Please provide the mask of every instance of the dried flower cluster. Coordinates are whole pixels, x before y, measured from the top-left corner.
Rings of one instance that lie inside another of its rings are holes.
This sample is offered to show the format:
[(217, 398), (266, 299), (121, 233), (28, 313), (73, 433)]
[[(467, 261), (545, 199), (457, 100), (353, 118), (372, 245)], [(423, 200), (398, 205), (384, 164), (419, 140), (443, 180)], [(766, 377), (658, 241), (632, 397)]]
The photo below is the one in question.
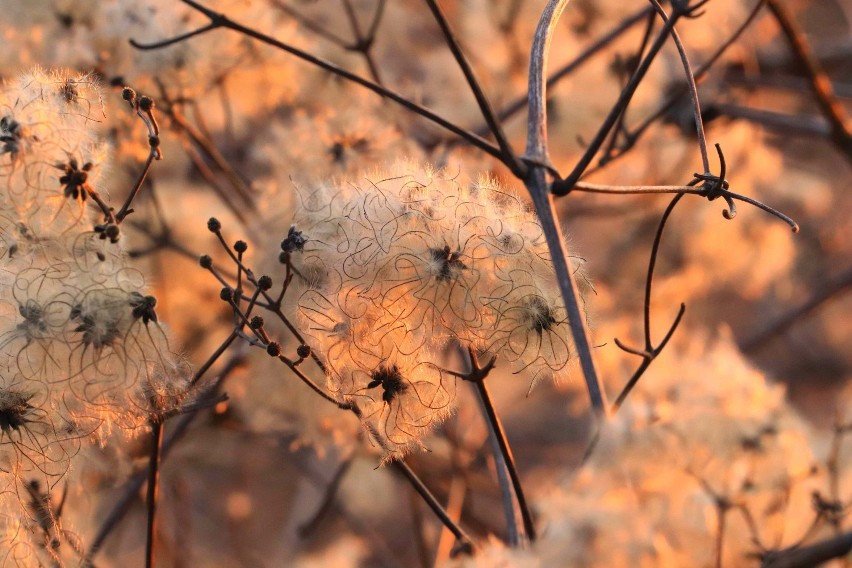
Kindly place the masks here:
[(0, 114), (3, 146), (0, 155), (0, 241), (0, 504), (3, 545), (12, 549), (11, 558), (25, 558), (27, 549), (40, 550), (50, 558), (58, 558), (64, 534), (48, 506), (34, 507), (32, 502), (51, 501), (49, 496), (72, 466), (72, 459), (86, 443), (102, 441), (114, 429), (136, 431), (154, 415), (172, 409), (188, 375), (181, 360), (171, 353), (164, 330), (157, 325), (156, 300), (145, 293), (143, 275), (128, 267), (119, 246), (91, 229), (98, 220), (87, 199), (97, 196), (101, 173), (107, 166), (105, 145), (98, 139), (96, 125), (104, 116), (100, 91), (90, 77), (35, 70), (0, 88)]
[(386, 451), (397, 452), (411, 444), (451, 410), (455, 379), (441, 367), (443, 349), (453, 344), (500, 356), (516, 372), (534, 379), (564, 372), (572, 355), (566, 317), (554, 279), (546, 244), (534, 215), (519, 198), (485, 178), (472, 183), (448, 170), (436, 171), (418, 164), (403, 162), (353, 182), (324, 186), (302, 197), (295, 222), (280, 245), (306, 285), (297, 302), (302, 327), (328, 365), (328, 389), (340, 399), (357, 403)]

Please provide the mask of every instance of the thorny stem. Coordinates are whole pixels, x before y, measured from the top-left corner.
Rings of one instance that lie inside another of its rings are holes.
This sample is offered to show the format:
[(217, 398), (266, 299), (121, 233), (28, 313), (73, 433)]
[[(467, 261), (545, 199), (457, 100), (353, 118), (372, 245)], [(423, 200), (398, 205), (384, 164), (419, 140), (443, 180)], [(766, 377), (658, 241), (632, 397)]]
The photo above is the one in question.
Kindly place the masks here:
[(530, 174), (524, 181), (534, 203), (553, 262), (555, 274), (565, 306), (573, 340), (579, 356), (592, 407), (599, 416), (605, 416), (608, 408), (606, 394), (594, 363), (589, 335), (585, 322), (585, 316), (580, 308), (581, 302), (573, 270), (567, 260), (570, 256), (558, 223), (552, 194), (547, 185), (545, 167), (550, 163), (547, 151), (546, 88), (545, 77), (550, 40), (558, 19), (568, 0), (550, 0), (543, 12), (536, 31), (530, 57), (528, 137), (525, 157), (541, 165), (530, 168)]
[(474, 146), (502, 161), (502, 154), (500, 149), (476, 134), (458, 126), (425, 107), (411, 101), (396, 92), (361, 77), (323, 59), (250, 28), (244, 26), (230, 19), (223, 14), (219, 14), (192, 0), (180, 0), (184, 3), (208, 17), (211, 23), (195, 31), (165, 40), (151, 43), (140, 43), (134, 40), (129, 40), (134, 47), (145, 50), (159, 49), (184, 40), (190, 37), (219, 28), (230, 29), (289, 53), (301, 59), (379, 94), (424, 117), (470, 142)]
[(155, 562), (156, 516), (158, 497), (160, 464), (163, 439), (163, 425), (158, 419), (152, 422), (151, 449), (149, 459), (147, 494), (146, 501), (147, 505), (146, 548), (145, 564), (146, 568), (152, 568)]
[(472, 92), (489, 129), (494, 136), (502, 153), (502, 160), (510, 169), (514, 175), (520, 179), (526, 178), (527, 168), (518, 158), (511, 146), (489, 100), (477, 79), (472, 68), (465, 55), (442, 10), (436, 0), (425, 0), (444, 36), (446, 43), (463, 73)]

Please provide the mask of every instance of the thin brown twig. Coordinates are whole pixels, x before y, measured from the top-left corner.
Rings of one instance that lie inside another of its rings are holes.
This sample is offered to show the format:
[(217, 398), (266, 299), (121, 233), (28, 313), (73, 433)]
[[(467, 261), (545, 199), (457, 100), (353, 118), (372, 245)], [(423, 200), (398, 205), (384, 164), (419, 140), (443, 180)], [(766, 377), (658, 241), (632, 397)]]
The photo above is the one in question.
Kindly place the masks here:
[(566, 178), (553, 183), (551, 192), (558, 196), (566, 195), (583, 174), (603, 144), (621, 114), (628, 106), (637, 88), (644, 78), (650, 66), (668, 39), (670, 31), (684, 12), (677, 10), (665, 23), (628, 83), (621, 92), (616, 102), (599, 128), (596, 134), (588, 145), (583, 155)]
[(765, 328), (741, 343), (740, 347), (745, 352), (753, 352), (763, 347), (770, 341), (785, 332), (803, 318), (809, 315), (837, 296), (846, 292), (852, 287), (852, 269), (848, 269), (838, 277), (817, 291), (809, 298), (799, 305), (794, 307), (771, 323)]
[(487, 96), (484, 92), (459, 42), (451, 28), (437, 0), (425, 0), (443, 34), (447, 45), (463, 73), (489, 129), (495, 138), (502, 153), (502, 160), (519, 179), (525, 179), (527, 172), (527, 167), (518, 158), (511, 146)]
[(152, 422), (151, 448), (149, 458), (149, 465), (147, 481), (146, 512), (147, 510), (145, 568), (153, 568), (156, 560), (155, 550), (156, 540), (156, 517), (158, 500), (161, 454), (163, 439), (163, 425), (158, 419)]
[[(547, 89), (555, 86), (562, 80), (578, 69), (615, 40), (642, 20), (654, 10), (650, 7), (645, 7), (634, 13), (590, 45), (576, 57), (548, 76), (546, 82)], [(528, 106), (529, 98), (528, 94), (524, 94), (505, 106), (497, 113), (497, 117), (504, 122)], [(483, 135), (488, 132), (488, 126), (484, 125), (474, 131), (478, 134)]]
[[(492, 400), (485, 381), (495, 364), (495, 358), (490, 359), (484, 366), (479, 364), (475, 349), (469, 346), (467, 350), (469, 358), (470, 371), (466, 373), (460, 373), (452, 371), (446, 371), (452, 375), (474, 384), (485, 412), (489, 430), (499, 447), (499, 453), (511, 480), (512, 486), (521, 515), (526, 535), (529, 540), (534, 542), (537, 536), (531, 510), (527, 502), (514, 459), (513, 454), (500, 419)], [(513, 511), (507, 511), (507, 521), (514, 515)]]
[(473, 541), (467, 533), (450, 517), (442, 506), (431, 492), (409, 466), (402, 460), (396, 460), (392, 462), (393, 467), (403, 474), (413, 487), (432, 510), (441, 520), (445, 526), (453, 533), (457, 540), (457, 553), (472, 554), (474, 549)]
[(328, 61), (253, 29), (242, 25), (222, 14), (217, 13), (192, 0), (180, 0), (209, 18), (210, 23), (194, 31), (181, 34), (165, 40), (149, 43), (143, 43), (130, 39), (131, 44), (138, 49), (149, 50), (163, 48), (186, 40), (192, 37), (220, 28), (228, 29), (252, 38), (291, 54), (305, 61), (370, 90), (397, 103), (413, 112), (466, 139), (469, 143), (490, 155), (502, 160), (502, 153), (499, 148), (472, 132), (456, 125), (432, 111), (383, 86), (352, 73)]
[(679, 311), (663, 340), (655, 347), (651, 339), (650, 316), (651, 292), (654, 271), (664, 228), (675, 207), (684, 194), (680, 193), (674, 197), (662, 216), (655, 235), (652, 247), (646, 279), (644, 303), (644, 335), (645, 345), (643, 351), (626, 349), (616, 338), (616, 344), (624, 350), (643, 357), (643, 361), (633, 374), (621, 391), (613, 404), (611, 411), (616, 413), (655, 358), (661, 353), (677, 328), (685, 311), (685, 304), (681, 304)]
[(842, 557), (852, 552), (852, 532), (848, 532), (811, 545), (769, 552), (765, 554), (761, 565), (762, 568), (808, 568), (820, 565), (829, 560)]
[(810, 82), (811, 89), (822, 113), (831, 126), (831, 137), (834, 143), (848, 159), (852, 160), (852, 135), (847, 125), (847, 118), (844, 110), (837, 100), (830, 80), (818, 61), (812, 54), (809, 46), (798, 26), (783, 5), (777, 0), (766, 0), (768, 8), (778, 23), (791, 49), (804, 70)]
[[(149, 473), (147, 468), (137, 472), (125, 485), (119, 498), (101, 524), (97, 532), (83, 558), (82, 565), (87, 566), (93, 566), (93, 559), (102, 548), (104, 543), (108, 537), (124, 518), (130, 510), (133, 503), (137, 498), (140, 490), (148, 478)], [(161, 454), (161, 460), (165, 459), (172, 448), (185, 433), (198, 414), (200, 408), (183, 416), (178, 422), (162, 445)], [(235, 353), (225, 364), (215, 380), (212, 388), (207, 391), (207, 396), (215, 396), (222, 383), (242, 362), (244, 357), (243, 353)], [(209, 369), (209, 365), (204, 364), (195, 374), (194, 378), (200, 379), (203, 374), (198, 371)], [(229, 344), (236, 338), (232, 336), (225, 343)], [(211, 357), (208, 361), (212, 366)]]
[[(643, 134), (673, 106), (680, 98), (688, 93), (689, 89), (688, 82), (669, 95), (656, 111), (631, 130), (624, 138), (624, 143), (613, 153), (601, 157), (598, 167), (586, 171), (589, 173), (604, 166), (615, 159), (624, 155), (636, 144)], [(765, 3), (765, 0), (759, 0), (739, 27), (717, 49), (703, 64), (696, 69), (693, 77), (696, 84), (701, 82), (720, 58), (736, 41), (754, 21)]]

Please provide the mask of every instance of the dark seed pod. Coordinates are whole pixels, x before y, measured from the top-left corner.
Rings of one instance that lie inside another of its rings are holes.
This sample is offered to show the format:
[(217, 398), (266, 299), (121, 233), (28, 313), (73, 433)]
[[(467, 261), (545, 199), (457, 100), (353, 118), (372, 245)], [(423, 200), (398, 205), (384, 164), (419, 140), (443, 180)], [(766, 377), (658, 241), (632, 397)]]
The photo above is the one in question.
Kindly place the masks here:
[(276, 342), (272, 342), (267, 345), (266, 350), (268, 354), (272, 357), (276, 357), (280, 356), (281, 352), (281, 345)]

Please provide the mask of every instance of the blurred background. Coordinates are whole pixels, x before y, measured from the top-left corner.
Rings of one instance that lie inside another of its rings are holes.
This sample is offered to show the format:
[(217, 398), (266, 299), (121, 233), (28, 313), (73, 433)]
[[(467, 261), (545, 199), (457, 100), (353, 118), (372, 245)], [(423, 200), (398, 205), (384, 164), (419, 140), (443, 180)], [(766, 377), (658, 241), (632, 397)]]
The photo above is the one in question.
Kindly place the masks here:
[[(766, 552), (842, 534), (852, 486), (852, 449), (844, 438), (852, 374), (852, 251), (849, 222), (852, 211), (852, 122), (844, 121), (852, 94), (852, 3), (839, 1), (714, 2), (676, 25), (694, 70), (715, 61), (698, 85), (708, 144), (723, 147), (731, 190), (767, 204), (798, 221), (800, 233), (755, 207), (740, 202), (735, 220), (722, 218), (723, 203), (689, 195), (676, 207), (663, 235), (653, 283), (650, 326), (656, 343), (665, 335), (683, 301), (687, 309), (678, 330), (584, 459), (595, 429), (578, 365), (561, 381), (532, 381), (499, 365), (488, 379), (542, 536), (534, 546), (515, 552), (503, 546), (507, 530), (491, 446), (473, 390), (460, 382), (456, 410), (407, 462), (483, 548), (476, 557), (450, 559), (454, 540), (410, 487), (366, 442), (357, 420), (322, 400), (259, 350), (234, 346), (213, 369), (231, 365), (223, 387), (230, 399), (197, 417), (163, 462), (158, 533), (160, 566), (431, 566), (451, 562), (487, 566), (757, 566)], [(91, 72), (104, 89), (104, 120), (96, 129), (113, 144), (112, 164), (98, 189), (120, 204), (149, 153), (143, 128), (119, 95), (124, 84), (155, 99), (164, 159), (154, 164), (122, 239), (132, 262), (147, 274), (172, 346), (199, 366), (233, 329), (232, 313), (218, 298), (221, 285), (196, 263), (200, 253), (227, 262), (205, 222), (216, 215), (228, 240), (248, 241), (247, 261), (259, 272), (283, 279), (279, 245), (291, 224), (299, 190), (328, 179), (359, 179), (384, 164), (407, 157), (457, 171), (464, 178), (492, 175), (511, 191), (525, 196), (522, 184), (496, 160), (392, 102), (283, 52), (227, 30), (215, 30), (164, 49), (141, 52), (127, 41), (157, 42), (208, 23), (185, 4), (165, 0), (5, 2), (0, 29), (0, 76), (7, 80), (35, 65)], [(479, 109), (426, 4), (412, 0), (226, 0), (204, 2), (209, 8), (387, 87), (472, 131), (485, 127)], [(617, 348), (614, 339), (642, 347), (644, 286), (654, 234), (671, 195), (598, 195), (575, 191), (557, 202), (572, 254), (580, 256), (594, 289), (585, 299), (598, 366), (613, 399), (642, 360)], [(562, 176), (576, 163), (631, 75), (646, 33), (653, 39), (662, 26), (644, 2), (575, 0), (568, 5), (552, 43), (549, 72), (567, 69), (549, 91), (550, 155)], [(614, 185), (684, 185), (702, 170), (683, 67), (670, 40), (641, 83), (603, 159), (595, 159), (584, 181)], [(507, 109), (526, 92), (529, 47), (544, 1), (445, 0), (440, 3), (494, 108)], [(142, 438), (108, 446), (71, 472), (62, 526), (90, 543), (133, 475), (146, 466), (147, 443)], [(105, 541), (96, 566), (136, 566), (144, 556), (144, 489)], [(503, 122), (516, 151), (525, 144), (526, 114), (522, 105)], [(447, 353), (448, 365), (462, 365), (455, 354)], [(711, 169), (720, 167), (711, 147)], [(281, 329), (279, 341), (294, 348)]]

